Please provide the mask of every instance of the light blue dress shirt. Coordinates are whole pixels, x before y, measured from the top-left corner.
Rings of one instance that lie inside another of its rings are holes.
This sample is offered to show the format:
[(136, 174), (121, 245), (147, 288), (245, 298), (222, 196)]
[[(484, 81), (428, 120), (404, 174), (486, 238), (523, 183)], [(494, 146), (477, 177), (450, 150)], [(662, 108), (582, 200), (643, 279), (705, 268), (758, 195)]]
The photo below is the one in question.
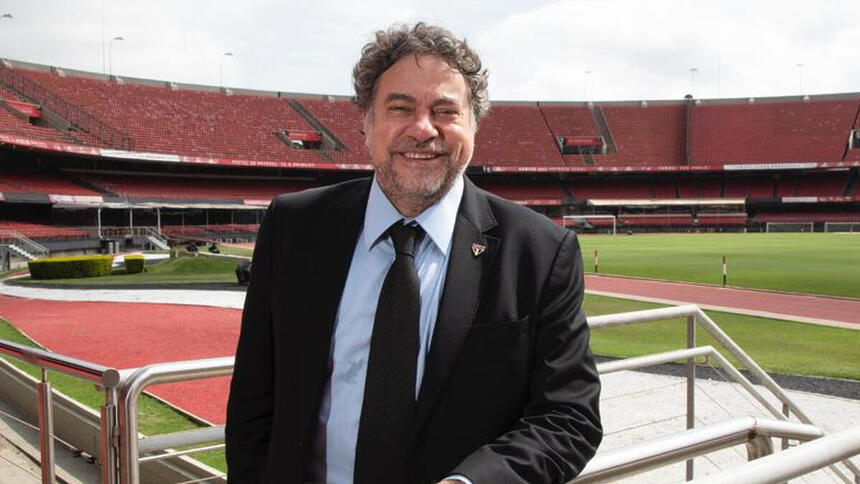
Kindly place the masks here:
[[(374, 177), (368, 200), (362, 232), (355, 247), (348, 275), (336, 317), (330, 353), (330, 376), (324, 390), (319, 417), (319, 430), (315, 452), (315, 469), (325, 469), (325, 482), (332, 484), (352, 484), (359, 424), (362, 408), (370, 343), (377, 304), (384, 278), (395, 257), (394, 248), (390, 238), (385, 233), (393, 223), (403, 218), (379, 187)], [(464, 183), (462, 177), (458, 177), (446, 195), (413, 219), (426, 233), (419, 246), (415, 260), (420, 286), (419, 350), (417, 364), (416, 399), (422, 382), (426, 357), (429, 351), (446, 274), (449, 255), (457, 213), (463, 193)]]

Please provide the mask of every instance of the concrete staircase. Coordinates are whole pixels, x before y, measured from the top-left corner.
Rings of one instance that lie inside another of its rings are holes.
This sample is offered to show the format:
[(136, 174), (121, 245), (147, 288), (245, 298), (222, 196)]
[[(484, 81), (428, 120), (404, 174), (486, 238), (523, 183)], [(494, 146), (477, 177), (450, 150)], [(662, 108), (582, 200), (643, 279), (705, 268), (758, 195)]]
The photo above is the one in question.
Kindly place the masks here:
[(604, 140), (606, 144), (606, 154), (617, 154), (617, 147), (612, 134), (602, 110), (599, 106), (592, 106), (590, 107), (595, 124), (598, 128), (601, 136)]
[(20, 233), (13, 230), (0, 230), (0, 243), (8, 247), (14, 253), (29, 260), (33, 260), (41, 257), (45, 257), (49, 255), (49, 250), (45, 247), (39, 244)]
[(29, 260), (35, 260), (37, 257), (31, 254), (25, 250), (16, 245), (10, 244), (7, 247), (13, 252)]

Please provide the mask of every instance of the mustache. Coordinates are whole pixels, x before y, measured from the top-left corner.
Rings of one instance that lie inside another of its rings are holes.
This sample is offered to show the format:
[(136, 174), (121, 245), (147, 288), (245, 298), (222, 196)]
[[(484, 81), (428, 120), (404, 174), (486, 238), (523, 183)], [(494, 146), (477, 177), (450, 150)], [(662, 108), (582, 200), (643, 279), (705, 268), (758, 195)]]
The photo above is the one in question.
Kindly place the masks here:
[(427, 150), (439, 153), (450, 153), (450, 147), (443, 141), (436, 139), (429, 140), (422, 142), (417, 142), (414, 140), (403, 139), (405, 140), (399, 140), (389, 147), (389, 151), (408, 151), (412, 149)]

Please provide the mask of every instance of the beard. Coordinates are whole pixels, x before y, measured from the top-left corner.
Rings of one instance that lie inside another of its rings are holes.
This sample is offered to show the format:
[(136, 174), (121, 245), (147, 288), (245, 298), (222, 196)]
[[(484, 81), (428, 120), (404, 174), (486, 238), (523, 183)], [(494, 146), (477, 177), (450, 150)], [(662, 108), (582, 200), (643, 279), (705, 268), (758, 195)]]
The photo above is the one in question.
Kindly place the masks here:
[[(396, 205), (398, 201), (405, 201), (411, 204), (416, 204), (425, 208), (433, 204), (445, 195), (452, 185), (457, 176), (461, 175), (468, 163), (459, 163), (452, 158), (451, 150), (444, 142), (434, 141), (429, 143), (419, 144), (412, 142), (399, 142), (389, 148), (389, 154), (387, 160), (375, 163), (376, 176), (380, 186), (386, 194)], [(401, 153), (411, 149), (431, 150), (441, 155), (432, 160), (432, 166), (420, 166), (426, 161), (405, 159)]]

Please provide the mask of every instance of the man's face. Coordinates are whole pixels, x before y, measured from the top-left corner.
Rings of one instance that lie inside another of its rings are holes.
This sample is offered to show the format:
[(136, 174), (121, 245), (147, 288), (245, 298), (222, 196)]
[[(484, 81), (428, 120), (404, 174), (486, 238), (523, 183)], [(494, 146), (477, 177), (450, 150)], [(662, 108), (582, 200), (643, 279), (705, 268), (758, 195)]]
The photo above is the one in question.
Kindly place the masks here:
[(462, 75), (439, 57), (432, 55), (406, 55), (394, 64), (379, 77), (376, 88), (376, 94), (370, 110), (364, 117), (365, 141), (371, 155), (380, 187), (400, 211), (404, 212), (398, 201), (424, 201), (422, 210), (443, 196), (468, 163), (473, 153), (475, 128), (466, 82)]

